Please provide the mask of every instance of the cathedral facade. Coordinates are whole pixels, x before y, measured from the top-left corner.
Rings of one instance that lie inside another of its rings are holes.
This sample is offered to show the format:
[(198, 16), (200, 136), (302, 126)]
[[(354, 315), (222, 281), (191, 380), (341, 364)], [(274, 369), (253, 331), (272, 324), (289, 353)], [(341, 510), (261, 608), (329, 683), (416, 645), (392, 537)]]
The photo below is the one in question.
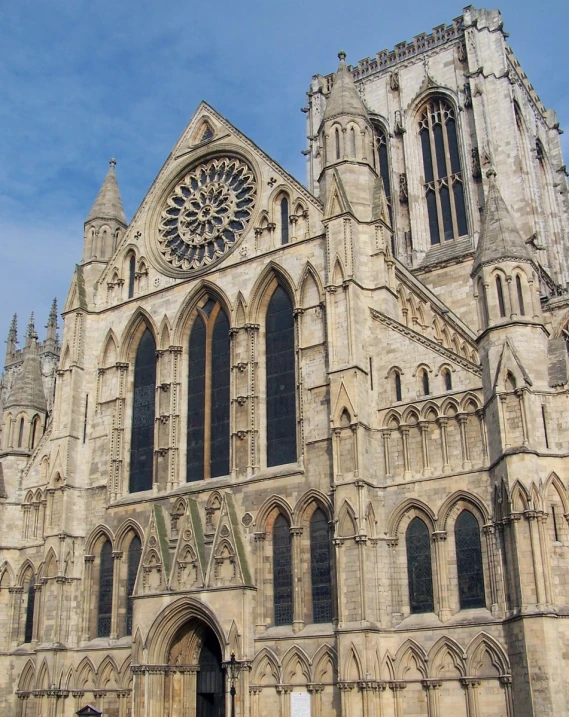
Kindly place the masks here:
[(313, 77), (306, 98), (308, 187), (304, 187), (206, 103), (200, 105), (129, 224), (124, 215), (113, 161), (85, 224), (83, 255), (72, 276), (59, 339), (57, 306), (53, 305), (44, 342), (39, 341), (32, 318), (19, 349), (15, 319), (10, 330), (1, 389), (0, 524), (0, 711), (18, 717), (70, 717), (88, 704), (107, 717), (404, 717), (561, 717), (569, 707), (569, 554), (568, 189), (555, 112), (545, 109), (507, 42), (499, 12), (467, 7), (459, 19), (351, 66), (340, 52), (337, 72)]

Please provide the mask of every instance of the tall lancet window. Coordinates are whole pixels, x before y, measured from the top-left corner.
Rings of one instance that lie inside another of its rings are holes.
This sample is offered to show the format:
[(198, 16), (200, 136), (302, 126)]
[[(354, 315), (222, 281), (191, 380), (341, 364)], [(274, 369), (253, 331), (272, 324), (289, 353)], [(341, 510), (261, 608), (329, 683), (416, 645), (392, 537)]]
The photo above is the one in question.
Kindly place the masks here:
[(132, 635), (133, 617), (133, 607), (134, 601), (133, 596), (137, 574), (141, 556), (142, 550), (141, 542), (138, 536), (135, 535), (131, 540), (128, 551), (127, 576), (126, 633), (128, 635)]
[(220, 304), (209, 298), (206, 303), (198, 309), (190, 335), (189, 349), (188, 404), (186, 480), (190, 482), (229, 474), (230, 347), (229, 322)]
[(482, 556), (479, 525), (473, 514), (467, 510), (462, 510), (455, 524), (455, 538), (460, 607), (464, 609), (485, 607), (485, 597)]
[(293, 610), (292, 587), (292, 563), (290, 525), (283, 515), (279, 514), (274, 522), (273, 533), (273, 576), (274, 598), (274, 622), (276, 626), (292, 624)]
[(30, 643), (33, 638), (34, 610), (35, 610), (35, 581), (34, 576), (32, 573), (27, 584), (27, 600), (25, 617), (24, 640), (25, 643)]
[(153, 471), (156, 377), (156, 345), (152, 334), (149, 329), (145, 329), (138, 347), (135, 360), (130, 465), (129, 491), (134, 492), (152, 489)]
[(267, 466), (274, 466), (293, 462), (297, 460), (296, 430), (295, 345), (293, 308), (290, 298), (284, 289), (279, 285), (273, 294), (269, 303), (266, 319), (266, 386), (267, 436)]
[(281, 244), (288, 244), (289, 240), (289, 203), (287, 198), (283, 197), (280, 202), (281, 218)]
[(422, 148), (424, 175), (424, 189), (427, 204), (431, 244), (435, 245), (447, 240), (455, 239), (468, 233), (464, 196), (463, 177), (460, 160), (456, 125), (455, 110), (447, 101), (441, 98), (432, 98), (424, 107), (419, 116), (419, 131)]
[(406, 543), (408, 578), (410, 609), (411, 613), (422, 613), (434, 611), (432, 572), (430, 538), (427, 526), (420, 518), (416, 517), (410, 523), (406, 532)]
[(330, 622), (332, 618), (332, 591), (331, 578), (332, 572), (331, 559), (330, 536), (328, 522), (322, 509), (318, 508), (313, 513), (310, 523), (310, 548), (311, 570), (312, 604), (313, 622), (318, 623)]
[(389, 165), (387, 139), (385, 131), (381, 127), (376, 127), (375, 130), (377, 153), (377, 159), (379, 174), (382, 180), (387, 201), (391, 220), (392, 220), (391, 193), (391, 187)]
[(100, 554), (99, 579), (98, 611), (97, 618), (97, 637), (106, 637), (110, 636), (111, 628), (112, 603), (113, 581), (113, 562), (112, 549), (110, 541), (106, 540), (102, 547)]
[(341, 156), (340, 145), (340, 134), (338, 128), (336, 128), (335, 131), (335, 149), (336, 159), (339, 160)]
[(135, 255), (131, 254), (129, 258), (128, 289), (128, 298), (132, 298), (134, 296), (135, 276), (136, 269), (135, 268)]

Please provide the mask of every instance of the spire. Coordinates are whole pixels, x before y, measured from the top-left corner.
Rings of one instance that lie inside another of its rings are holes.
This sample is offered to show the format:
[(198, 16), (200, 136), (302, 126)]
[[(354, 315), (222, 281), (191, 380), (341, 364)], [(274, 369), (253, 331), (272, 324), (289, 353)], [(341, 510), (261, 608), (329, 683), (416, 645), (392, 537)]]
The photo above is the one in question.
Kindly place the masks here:
[(25, 347), (28, 348), (31, 344), (32, 340), (38, 341), (37, 340), (38, 337), (35, 328), (34, 313), (32, 310), (30, 317), (27, 328), (25, 337), (26, 339), (25, 343)]
[(472, 273), (476, 273), (483, 265), (509, 259), (517, 260), (532, 261), (526, 245), (502, 197), (497, 185), (495, 169), (490, 169), (487, 173), (489, 184), (482, 220), (482, 226), (475, 254)]
[(115, 171), (116, 161), (114, 158), (109, 161), (110, 168), (92, 207), (86, 219), (86, 223), (96, 219), (101, 219), (114, 220), (126, 227), (126, 220)]
[(6, 343), (7, 344), (6, 353), (6, 357), (5, 362), (6, 364), (10, 363), (14, 356), (16, 351), (17, 341), (17, 314), (14, 314), (11, 322)]
[(57, 300), (55, 297), (53, 300), (46, 327), (46, 339), (44, 345), (44, 349), (56, 352), (59, 344), (57, 331), (58, 327), (57, 320)]
[(24, 358), (21, 370), (16, 376), (5, 403), (4, 409), (14, 406), (27, 407), (46, 412), (47, 406), (43, 385), (41, 367), (37, 342), (37, 335), (35, 331), (32, 314), (26, 335), (26, 346), (24, 350)]
[(328, 98), (324, 114), (323, 120), (327, 120), (340, 115), (360, 116), (369, 119), (369, 114), (356, 88), (353, 78), (346, 65), (345, 59), (347, 54), (342, 51), (337, 54), (341, 62), (335, 75), (332, 89)]

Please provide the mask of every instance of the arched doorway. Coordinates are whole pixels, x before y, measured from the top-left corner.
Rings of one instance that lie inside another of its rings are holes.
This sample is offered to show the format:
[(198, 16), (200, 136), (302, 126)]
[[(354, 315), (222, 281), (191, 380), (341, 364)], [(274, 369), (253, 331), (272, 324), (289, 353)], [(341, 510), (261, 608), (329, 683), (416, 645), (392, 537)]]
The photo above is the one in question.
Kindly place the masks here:
[(168, 655), (169, 669), (166, 680), (165, 691), (166, 713), (167, 717), (184, 717), (189, 714), (198, 717), (225, 717), (225, 674), (222, 665), (222, 654), (218, 639), (210, 627), (197, 618), (192, 618), (177, 631), (171, 643)]

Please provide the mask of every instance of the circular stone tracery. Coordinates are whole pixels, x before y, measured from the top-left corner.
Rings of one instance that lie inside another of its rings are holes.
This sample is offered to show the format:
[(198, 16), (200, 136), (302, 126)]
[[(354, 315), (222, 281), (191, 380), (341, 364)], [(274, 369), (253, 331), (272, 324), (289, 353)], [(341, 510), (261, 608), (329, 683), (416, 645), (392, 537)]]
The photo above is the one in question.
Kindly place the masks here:
[(173, 267), (184, 271), (201, 269), (222, 257), (231, 249), (246, 229), (254, 208), (256, 193), (254, 173), (250, 166), (241, 159), (225, 157), (208, 160), (192, 170), (179, 181), (168, 198), (160, 219), (158, 238), (158, 247), (165, 260)]

